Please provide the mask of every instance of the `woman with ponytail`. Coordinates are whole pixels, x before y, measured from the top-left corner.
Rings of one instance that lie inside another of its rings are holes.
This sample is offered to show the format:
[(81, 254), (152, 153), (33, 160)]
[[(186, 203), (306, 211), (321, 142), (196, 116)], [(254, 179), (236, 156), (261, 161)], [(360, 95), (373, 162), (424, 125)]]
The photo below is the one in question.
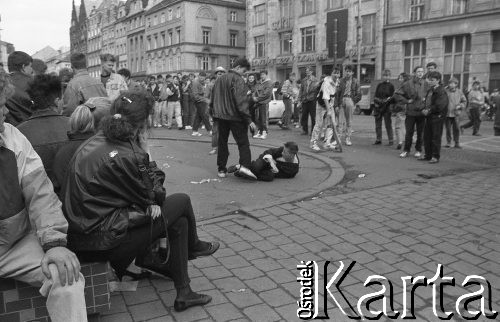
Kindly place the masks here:
[[(203, 242), (198, 238), (195, 218), (189, 196), (185, 194), (174, 194), (167, 197), (163, 185), (165, 174), (149, 161), (149, 155), (144, 149), (143, 134), (147, 126), (147, 120), (154, 103), (145, 92), (130, 91), (121, 94), (112, 104), (110, 115), (101, 120), (100, 131), (77, 150), (72, 160), (64, 189), (63, 206), (69, 223), (68, 246), (77, 253), (81, 261), (109, 261), (119, 278), (127, 273), (127, 268), (134, 259), (137, 266), (167, 276), (173, 280), (177, 295), (174, 305), (175, 311), (182, 311), (192, 306), (208, 304), (212, 297), (196, 293), (191, 289), (187, 265), (188, 259), (211, 255), (220, 247), (218, 242)], [(150, 251), (160, 238), (168, 238), (167, 247), (155, 252)], [(158, 254), (166, 255), (159, 258)]]

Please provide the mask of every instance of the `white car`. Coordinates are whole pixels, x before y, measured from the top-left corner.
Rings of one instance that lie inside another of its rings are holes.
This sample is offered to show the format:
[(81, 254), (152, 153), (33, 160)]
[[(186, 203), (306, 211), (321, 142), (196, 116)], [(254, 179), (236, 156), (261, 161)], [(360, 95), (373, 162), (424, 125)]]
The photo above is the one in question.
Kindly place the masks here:
[(285, 110), (284, 102), (281, 100), (277, 100), (276, 97), (276, 93), (277, 89), (275, 87), (273, 90), (273, 97), (271, 101), (269, 103), (269, 122), (276, 122), (280, 120)]

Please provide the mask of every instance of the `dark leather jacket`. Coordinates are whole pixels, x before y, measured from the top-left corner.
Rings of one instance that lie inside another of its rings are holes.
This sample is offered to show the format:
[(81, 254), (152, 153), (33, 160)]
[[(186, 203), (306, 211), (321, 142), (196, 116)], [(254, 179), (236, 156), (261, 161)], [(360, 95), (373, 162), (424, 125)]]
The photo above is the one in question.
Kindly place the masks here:
[(249, 89), (240, 75), (231, 69), (229, 72), (219, 77), (216, 81), (213, 87), (209, 111), (213, 118), (226, 120), (243, 122), (247, 124), (252, 123), (249, 110), (249, 105), (247, 93)]
[(443, 119), (446, 117), (448, 110), (448, 105), (449, 99), (445, 89), (441, 84), (437, 86), (429, 89), (426, 96), (427, 98), (425, 104), (425, 108), (430, 110), (426, 118), (438, 118)]
[(160, 171), (150, 176), (151, 182), (145, 182), (144, 178), (139, 170), (139, 161), (149, 166), (149, 158), (147, 153), (134, 142), (128, 141), (112, 141), (106, 138), (102, 132), (98, 132), (95, 136), (84, 143), (76, 152), (71, 162), (67, 178), (63, 187), (63, 208), (69, 224), (68, 235), (68, 245), (70, 249), (77, 251), (107, 250), (116, 247), (127, 234), (129, 223), (129, 213), (141, 212), (145, 213), (148, 206), (155, 204), (161, 205), (161, 194), (154, 194), (158, 187), (162, 190), (164, 200), (164, 173)]
[(15, 92), (13, 96), (7, 100), (6, 104), (5, 104), (9, 111), (9, 113), (5, 116), (6, 122), (16, 126), (21, 123), (27, 120), (31, 116), (32, 112), (31, 108), (33, 104), (27, 90), (29, 86), (29, 82), (33, 80), (33, 78), (23, 73), (15, 71), (16, 72), (11, 73), (11, 81), (15, 88)]

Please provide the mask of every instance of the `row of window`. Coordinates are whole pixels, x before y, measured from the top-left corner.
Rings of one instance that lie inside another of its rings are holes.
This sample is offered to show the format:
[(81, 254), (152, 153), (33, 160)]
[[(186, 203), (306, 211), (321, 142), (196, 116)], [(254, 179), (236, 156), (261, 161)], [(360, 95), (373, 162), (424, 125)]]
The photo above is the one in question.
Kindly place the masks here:
[(171, 57), (167, 59), (165, 58), (159, 59), (153, 60), (155, 61), (149, 60), (148, 62), (147, 74), (154, 74), (159, 73), (170, 72), (174, 70), (181, 70), (181, 63), (182, 59), (181, 55), (177, 55), (176, 57)]
[(181, 28), (179, 27), (175, 29), (175, 39), (174, 34), (171, 28), (167, 33), (163, 32), (147, 37), (146, 50), (151, 50), (159, 48), (166, 46), (170, 46), (175, 44), (179, 44), (181, 41)]
[[(424, 0), (409, 0), (409, 21), (418, 21), (424, 19), (424, 11), (425, 7)], [(450, 1), (450, 6), (448, 6), (449, 14), (453, 15), (466, 13), (468, 10), (468, 4), (469, 0), (447, 0)], [(254, 6), (254, 16), (253, 25), (256, 26), (266, 24), (267, 21), (266, 16), (266, 3)], [(289, 18), (293, 16), (293, 0), (279, 0), (279, 9), (280, 17), (285, 18)], [(316, 13), (318, 8), (317, 4), (317, 0), (300, 0), (301, 15), (308, 15)], [(342, 0), (327, 0), (327, 9), (338, 8)]]
[[(300, 29), (301, 33), (301, 52), (312, 52), (316, 51), (316, 26), (312, 26)], [(292, 54), (292, 47), (293, 39), (292, 32), (283, 32), (279, 34), (280, 40), (280, 54)], [(264, 35), (254, 37), (255, 49), (255, 58), (261, 58), (266, 57), (266, 40)]]
[[(174, 10), (171, 8), (167, 10), (167, 13), (163, 12), (159, 15), (154, 15), (152, 18), (150, 17), (147, 18), (147, 27), (155, 26), (159, 23), (165, 23), (166, 21), (170, 21), (174, 19)], [(175, 18), (177, 19), (181, 17), (181, 8), (182, 7), (178, 6), (175, 11)]]

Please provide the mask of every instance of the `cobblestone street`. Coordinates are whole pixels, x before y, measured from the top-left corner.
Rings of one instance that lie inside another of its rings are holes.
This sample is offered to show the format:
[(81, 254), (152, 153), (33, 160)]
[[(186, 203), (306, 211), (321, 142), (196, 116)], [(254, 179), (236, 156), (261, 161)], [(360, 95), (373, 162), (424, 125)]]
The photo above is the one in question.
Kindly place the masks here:
[[(332, 196), (325, 194), (316, 198), (281, 205), (247, 214), (222, 217), (199, 223), (200, 237), (220, 240), (223, 245), (215, 256), (191, 261), (190, 268), (193, 289), (213, 296), (213, 302), (204, 307), (193, 308), (182, 313), (173, 312), (175, 292), (171, 281), (158, 277), (141, 282), (136, 292), (113, 293), (111, 311), (100, 317), (100, 321), (298, 321), (296, 315), (300, 285), (296, 280), (298, 273), (296, 266), (301, 260), (331, 261), (336, 270), (340, 260), (358, 262), (342, 285), (342, 289), (354, 307), (361, 296), (371, 292), (362, 285), (368, 276), (374, 274), (383, 275), (393, 282), (395, 294), (394, 309), (401, 312), (403, 299), (401, 277), (423, 275), (430, 279), (435, 275), (438, 264), (444, 264), (444, 276), (454, 276), (456, 287), (445, 287), (445, 310), (455, 312), (456, 297), (477, 289), (472, 287), (466, 291), (461, 285), (466, 275), (476, 274), (485, 277), (492, 285), (493, 310), (500, 307), (498, 268), (500, 264), (498, 209), (500, 205), (497, 186), (500, 181), (500, 170), (494, 169), (387, 186), (351, 193)], [(432, 287), (417, 289), (414, 305), (417, 321), (438, 321), (432, 312)], [(349, 321), (330, 300), (328, 313), (331, 321)], [(456, 312), (451, 321), (459, 321)], [(382, 306), (379, 300), (374, 307)]]

